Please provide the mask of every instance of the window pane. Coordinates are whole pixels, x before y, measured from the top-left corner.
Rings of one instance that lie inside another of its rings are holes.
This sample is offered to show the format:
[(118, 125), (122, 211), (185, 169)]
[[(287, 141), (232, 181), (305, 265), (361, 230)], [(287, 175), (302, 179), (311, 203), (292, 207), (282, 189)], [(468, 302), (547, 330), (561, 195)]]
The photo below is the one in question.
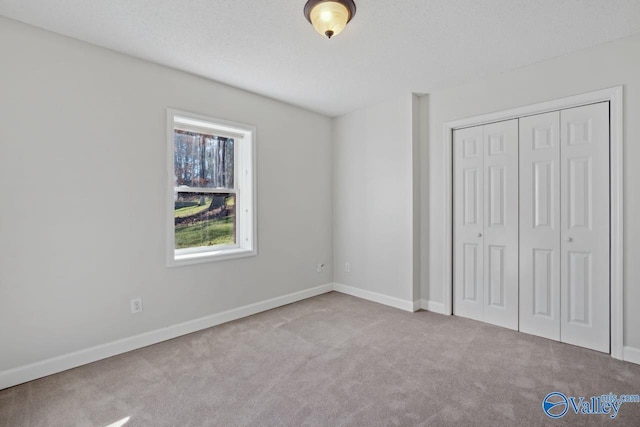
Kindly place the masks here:
[(230, 189), (234, 188), (234, 139), (222, 137), (175, 129), (174, 134), (174, 167), (176, 182), (176, 187), (183, 186), (207, 188), (225, 188)]
[(216, 245), (236, 245), (236, 217), (235, 213), (236, 201), (236, 194), (187, 193), (177, 192), (174, 197), (175, 201), (174, 215), (175, 225), (175, 249), (215, 246)]

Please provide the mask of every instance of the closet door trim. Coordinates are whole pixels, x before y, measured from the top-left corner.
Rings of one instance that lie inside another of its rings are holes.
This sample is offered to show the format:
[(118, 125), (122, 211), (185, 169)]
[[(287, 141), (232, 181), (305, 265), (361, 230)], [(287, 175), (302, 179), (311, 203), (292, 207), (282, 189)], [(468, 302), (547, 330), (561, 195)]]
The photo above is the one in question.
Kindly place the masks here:
[[(610, 326), (611, 356), (624, 361), (623, 327), (624, 315), (623, 293), (624, 243), (623, 173), (623, 86), (618, 86), (592, 92), (483, 115), (447, 122), (443, 125), (443, 160), (444, 230), (442, 243), (443, 247), (443, 297), (441, 314), (451, 315), (453, 311), (453, 191), (453, 158), (452, 147), (454, 130), (554, 111), (602, 102), (610, 102), (610, 203), (611, 227), (610, 231), (611, 245), (610, 283), (611, 289), (611, 322)], [(430, 306), (437, 306), (438, 301), (428, 301)]]

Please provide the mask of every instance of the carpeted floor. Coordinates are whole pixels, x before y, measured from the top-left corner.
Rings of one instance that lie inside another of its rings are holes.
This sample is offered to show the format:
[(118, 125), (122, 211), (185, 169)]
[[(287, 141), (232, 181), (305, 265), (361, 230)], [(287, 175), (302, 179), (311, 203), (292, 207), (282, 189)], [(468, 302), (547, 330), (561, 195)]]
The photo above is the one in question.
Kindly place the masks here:
[(571, 411), (556, 421), (545, 416), (541, 403), (546, 394), (556, 390), (575, 397), (608, 394), (640, 394), (640, 366), (614, 360), (607, 355), (457, 317), (448, 317), (426, 312), (410, 313), (333, 292), (257, 315), (0, 391), (0, 426), (105, 426), (128, 419), (124, 426), (438, 426), (611, 425), (640, 426), (640, 403), (624, 403), (614, 421), (603, 415), (576, 415)]

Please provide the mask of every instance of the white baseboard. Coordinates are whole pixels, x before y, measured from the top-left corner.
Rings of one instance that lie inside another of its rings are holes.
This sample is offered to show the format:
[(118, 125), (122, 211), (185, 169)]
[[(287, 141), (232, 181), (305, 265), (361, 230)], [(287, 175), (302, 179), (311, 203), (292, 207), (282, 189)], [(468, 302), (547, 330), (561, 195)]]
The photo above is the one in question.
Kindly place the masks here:
[[(48, 359), (31, 364), (0, 372), (0, 390), (110, 357), (225, 323), (319, 295), (333, 291), (339, 292), (407, 311), (413, 312), (421, 308), (428, 311), (441, 314), (448, 314), (442, 303), (426, 300), (410, 301), (337, 283), (332, 283), (293, 293), (208, 316), (148, 332), (116, 341)], [(632, 347), (624, 347), (623, 354), (624, 360), (636, 364), (640, 364), (640, 350)]]
[(93, 362), (174, 338), (262, 312), (329, 292), (333, 291), (333, 284), (327, 284), (321, 286), (293, 293), (208, 316), (178, 324), (82, 350), (48, 359), (24, 366), (0, 372), (0, 390)]
[(439, 314), (449, 315), (443, 303), (427, 300), (423, 299), (422, 301), (421, 299), (421, 308), (424, 310)]
[(405, 300), (374, 292), (358, 288), (337, 283), (334, 283), (333, 291), (342, 293), (386, 305), (396, 308), (411, 312), (418, 310), (413, 301)]
[(640, 364), (640, 349), (625, 346), (623, 349), (623, 360), (629, 362), (637, 364)]

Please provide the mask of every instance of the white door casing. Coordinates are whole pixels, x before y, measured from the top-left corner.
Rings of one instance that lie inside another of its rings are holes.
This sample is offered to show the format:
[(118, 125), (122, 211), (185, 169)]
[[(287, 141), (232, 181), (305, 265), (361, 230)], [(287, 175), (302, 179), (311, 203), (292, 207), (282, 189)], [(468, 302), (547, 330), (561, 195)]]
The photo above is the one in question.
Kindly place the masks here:
[(608, 353), (610, 349), (609, 343), (610, 317), (610, 266), (609, 127), (609, 103), (599, 103), (561, 111), (561, 279), (561, 341)]
[(560, 341), (560, 111), (525, 117), (520, 119), (520, 245), (520, 302), (519, 309), (520, 331)]
[(623, 85), (594, 91), (476, 116), (448, 121), (443, 124), (443, 172), (442, 189), (445, 200), (442, 206), (444, 221), (444, 231), (440, 237), (443, 250), (442, 259), (443, 266), (441, 283), (443, 296), (441, 306), (438, 301), (431, 301), (434, 308), (438, 307), (437, 312), (447, 315), (454, 313), (454, 275), (454, 197), (454, 134), (458, 130), (500, 121), (524, 117), (604, 102), (608, 102), (610, 107), (609, 115), (610, 125), (610, 311), (611, 315), (610, 328), (611, 357), (626, 361), (624, 349), (624, 234), (624, 201), (623, 197), (624, 183), (624, 134), (623, 130), (624, 90)]

